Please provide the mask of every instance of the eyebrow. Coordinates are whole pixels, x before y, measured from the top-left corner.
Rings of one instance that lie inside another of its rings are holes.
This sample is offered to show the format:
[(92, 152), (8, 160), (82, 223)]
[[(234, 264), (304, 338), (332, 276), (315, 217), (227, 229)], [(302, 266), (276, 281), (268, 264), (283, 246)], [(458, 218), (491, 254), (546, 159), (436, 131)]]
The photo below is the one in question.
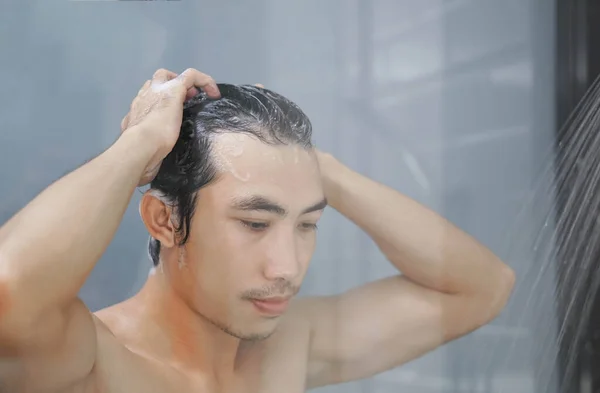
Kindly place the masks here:
[[(285, 208), (267, 198), (262, 196), (254, 195), (254, 196), (235, 198), (232, 203), (232, 207), (237, 210), (248, 211), (264, 211), (282, 216), (286, 216), (288, 212)], [(324, 197), (321, 201), (304, 209), (301, 214), (305, 214), (320, 210), (324, 210), (327, 205), (327, 201)]]

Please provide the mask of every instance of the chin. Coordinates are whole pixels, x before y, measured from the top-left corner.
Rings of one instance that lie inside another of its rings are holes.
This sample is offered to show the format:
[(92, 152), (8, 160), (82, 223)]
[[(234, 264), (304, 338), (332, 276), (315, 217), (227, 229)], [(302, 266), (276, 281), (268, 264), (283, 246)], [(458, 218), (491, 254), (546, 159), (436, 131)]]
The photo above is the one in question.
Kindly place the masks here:
[(260, 341), (268, 339), (277, 329), (278, 324), (276, 319), (271, 319), (273, 320), (262, 321), (262, 323), (255, 324), (251, 324), (239, 325), (239, 329), (232, 329), (231, 333), (236, 337), (243, 340), (250, 341)]
[(261, 341), (270, 337), (277, 329), (277, 324), (276, 320), (263, 321), (262, 323), (242, 323), (230, 324), (220, 323), (214, 320), (208, 320), (214, 325), (227, 334), (238, 339), (245, 341)]
[(246, 335), (242, 337), (239, 337), (241, 340), (251, 342), (258, 342), (263, 341), (269, 338), (275, 332), (263, 332), (261, 333), (257, 333)]
[(264, 329), (260, 330), (256, 329), (257, 330), (243, 329), (224, 329), (226, 333), (241, 340), (254, 342), (261, 341), (268, 339), (275, 331), (275, 329), (270, 329), (268, 330)]

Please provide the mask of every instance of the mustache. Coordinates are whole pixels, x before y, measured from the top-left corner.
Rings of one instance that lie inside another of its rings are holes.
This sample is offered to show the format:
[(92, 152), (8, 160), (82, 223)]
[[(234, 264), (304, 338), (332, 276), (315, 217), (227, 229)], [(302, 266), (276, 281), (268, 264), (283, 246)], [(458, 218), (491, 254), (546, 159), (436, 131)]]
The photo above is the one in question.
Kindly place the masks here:
[(265, 286), (261, 288), (257, 288), (248, 290), (242, 293), (241, 297), (245, 300), (261, 299), (268, 298), (274, 296), (292, 296), (296, 295), (300, 291), (300, 287), (295, 285), (291, 282), (287, 280), (283, 279), (279, 279), (273, 284)]

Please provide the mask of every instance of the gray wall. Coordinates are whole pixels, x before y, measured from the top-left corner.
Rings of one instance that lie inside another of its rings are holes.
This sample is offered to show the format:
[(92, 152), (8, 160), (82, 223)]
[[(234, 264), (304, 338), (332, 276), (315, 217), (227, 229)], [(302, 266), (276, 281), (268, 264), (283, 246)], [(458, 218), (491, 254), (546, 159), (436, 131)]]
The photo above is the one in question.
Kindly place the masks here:
[[(552, 270), (535, 260), (529, 246), (551, 200), (537, 200), (534, 208), (531, 199), (540, 169), (549, 158), (553, 135), (553, 65), (554, 1), (531, 0), (302, 0), (139, 2), (72, 1), (31, 1), (0, 5), (0, 69), (4, 75), (0, 98), (0, 222), (4, 221), (53, 180), (102, 151), (118, 136), (119, 123), (140, 85), (160, 66), (179, 71), (189, 67), (199, 68), (219, 80), (238, 83), (262, 83), (296, 100), (314, 120), (316, 143), (356, 169), (403, 192), (443, 214), (507, 260), (520, 276), (517, 289), (506, 311), (493, 324), (405, 366), (366, 381), (320, 390), (324, 392), (552, 392), (556, 385), (551, 376), (555, 362)], [(324, 216), (318, 248), (303, 290), (304, 294), (335, 293), (394, 272), (369, 238), (331, 210)], [(117, 235), (80, 294), (93, 311), (123, 299), (139, 289), (151, 267), (146, 252), (147, 235), (138, 216), (136, 194)]]

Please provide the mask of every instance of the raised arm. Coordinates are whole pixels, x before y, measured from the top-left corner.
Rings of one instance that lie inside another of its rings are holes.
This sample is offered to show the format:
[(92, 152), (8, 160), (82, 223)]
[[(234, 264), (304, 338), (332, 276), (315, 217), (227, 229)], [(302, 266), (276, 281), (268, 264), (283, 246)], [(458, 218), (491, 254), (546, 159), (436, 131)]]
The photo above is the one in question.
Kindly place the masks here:
[(329, 155), (318, 152), (326, 195), (330, 205), (358, 225), (370, 235), (385, 255), (402, 274), (371, 283), (335, 297), (309, 298), (300, 303), (298, 311), (308, 318), (311, 328), (311, 343), (308, 381), (310, 388), (364, 378), (393, 368), (422, 355), (491, 321), (502, 310), (512, 291), (514, 276), (512, 270), (478, 242), (435, 213), (403, 195), (354, 172)]
[(185, 97), (194, 85), (206, 87), (213, 95), (218, 96), (218, 90), (212, 79), (194, 70), (187, 71), (180, 77), (161, 69), (140, 91), (122, 125), (124, 132), (112, 146), (96, 158), (51, 185), (4, 225), (0, 230), (0, 388), (10, 392), (31, 391), (60, 391), (81, 381), (91, 372), (96, 357), (96, 332), (94, 319), (76, 295), (114, 235), (135, 188), (140, 182), (149, 181), (162, 160), (171, 149), (178, 137)]

